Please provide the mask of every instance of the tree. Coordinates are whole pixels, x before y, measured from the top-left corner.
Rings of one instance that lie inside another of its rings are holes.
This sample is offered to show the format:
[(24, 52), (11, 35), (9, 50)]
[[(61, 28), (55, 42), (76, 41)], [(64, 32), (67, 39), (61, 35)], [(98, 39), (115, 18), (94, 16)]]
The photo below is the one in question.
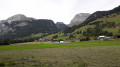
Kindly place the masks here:
[(102, 27), (100, 26), (96, 26), (93, 30), (93, 36), (97, 36), (102, 35)]
[(73, 38), (73, 36), (74, 35), (70, 34), (69, 39)]
[(10, 45), (10, 40), (8, 39), (4, 39), (6, 40), (0, 40), (0, 45)]
[(120, 33), (120, 28), (119, 30), (119, 35)]
[(53, 39), (58, 37), (58, 35), (56, 35), (52, 37)]
[(90, 40), (89, 37), (86, 37), (86, 41), (89, 41)]

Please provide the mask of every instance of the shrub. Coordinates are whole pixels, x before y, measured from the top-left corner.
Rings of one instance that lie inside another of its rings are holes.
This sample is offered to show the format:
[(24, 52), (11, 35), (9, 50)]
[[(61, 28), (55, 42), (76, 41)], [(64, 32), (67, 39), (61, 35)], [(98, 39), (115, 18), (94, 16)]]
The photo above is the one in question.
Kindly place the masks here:
[(9, 39), (5, 39), (7, 40), (0, 40), (0, 45), (10, 45), (10, 43)]
[(0, 67), (4, 67), (5, 65), (5, 63), (1, 62), (0, 63)]
[(80, 41), (86, 41), (86, 39), (85, 38), (81, 38)]
[(84, 37), (86, 38), (81, 38), (80, 41), (89, 41), (90, 40), (89, 37)]
[(86, 41), (89, 41), (90, 40), (89, 37), (86, 37)]
[(56, 36), (53, 36), (53, 39), (58, 37), (58, 35), (54, 35)]
[(9, 62), (8, 64), (9, 66), (13, 66), (17, 64), (13, 62)]
[(79, 67), (87, 67), (88, 65), (89, 64), (85, 62), (81, 62), (79, 65)]

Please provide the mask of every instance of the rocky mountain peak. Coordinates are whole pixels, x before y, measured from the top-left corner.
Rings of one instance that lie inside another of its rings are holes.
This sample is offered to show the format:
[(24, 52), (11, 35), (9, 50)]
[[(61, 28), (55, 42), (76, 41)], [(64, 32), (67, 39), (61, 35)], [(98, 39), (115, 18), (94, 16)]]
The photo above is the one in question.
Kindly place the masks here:
[(88, 13), (78, 13), (80, 14), (76, 14), (74, 18), (73, 18), (68, 26), (72, 27), (72, 26), (81, 24), (83, 22), (91, 15)]
[(75, 15), (74, 19), (78, 19), (82, 21), (83, 20), (91, 14), (88, 13), (80, 13), (76, 15)]
[(25, 15), (21, 14), (17, 14), (17, 15), (12, 16), (6, 20), (10, 22), (10, 21), (13, 22), (11, 21), (16, 21), (27, 20), (28, 19)]

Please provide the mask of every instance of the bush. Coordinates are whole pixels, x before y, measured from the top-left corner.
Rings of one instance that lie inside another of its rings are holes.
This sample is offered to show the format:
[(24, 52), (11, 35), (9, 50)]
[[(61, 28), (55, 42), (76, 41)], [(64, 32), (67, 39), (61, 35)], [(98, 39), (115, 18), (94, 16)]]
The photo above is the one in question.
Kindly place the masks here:
[(63, 39), (59, 39), (59, 41), (65, 41)]
[(10, 45), (10, 43), (9, 39), (5, 39), (7, 40), (0, 40), (0, 45)]
[(69, 39), (73, 38), (73, 37), (72, 33), (69, 37)]
[(9, 62), (8, 64), (9, 66), (13, 66), (17, 64), (13, 62)]
[(89, 37), (85, 37), (87, 38), (81, 38), (80, 41), (89, 41), (90, 40)]
[(86, 37), (86, 41), (89, 41), (90, 40), (89, 37)]
[(88, 65), (89, 64), (85, 62), (81, 62), (79, 65), (79, 67), (87, 67)]
[(5, 65), (5, 63), (1, 62), (0, 65), (0, 67), (4, 67)]
[(81, 38), (80, 41), (86, 41), (86, 39), (85, 38)]
[(54, 35), (56, 36), (53, 36), (53, 39), (58, 37), (58, 35)]

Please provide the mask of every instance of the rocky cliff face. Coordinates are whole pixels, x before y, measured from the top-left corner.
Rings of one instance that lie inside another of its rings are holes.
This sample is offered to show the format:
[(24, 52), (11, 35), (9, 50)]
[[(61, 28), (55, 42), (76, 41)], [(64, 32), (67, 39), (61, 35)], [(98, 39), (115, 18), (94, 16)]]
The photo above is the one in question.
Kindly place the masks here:
[(88, 13), (80, 13), (74, 16), (76, 17), (73, 18), (68, 26), (72, 27), (72, 26), (81, 24), (83, 22), (91, 15)]
[(52, 20), (42, 19), (36, 19), (27, 17), (21, 14), (17, 14), (19, 15), (15, 15), (11, 17), (6, 20), (2, 20), (0, 23), (0, 37), (1, 39), (10, 38), (10, 39), (13, 38), (20, 38), (24, 37), (29, 36), (32, 34), (43, 33), (53, 33), (58, 32), (58, 29), (54, 22)]
[(28, 19), (25, 15), (19, 14), (12, 16), (11, 17), (6, 20), (8, 21), (16, 21), (27, 20)]

